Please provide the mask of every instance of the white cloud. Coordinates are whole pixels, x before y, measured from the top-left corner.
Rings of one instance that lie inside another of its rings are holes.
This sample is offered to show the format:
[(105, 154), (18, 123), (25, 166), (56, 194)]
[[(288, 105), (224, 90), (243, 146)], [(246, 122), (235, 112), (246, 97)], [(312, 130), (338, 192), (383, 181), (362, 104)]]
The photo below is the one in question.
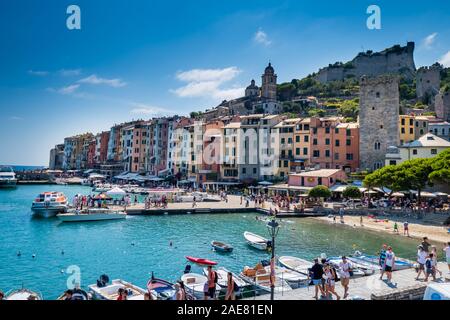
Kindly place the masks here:
[(31, 75), (36, 76), (45, 76), (49, 75), (49, 72), (47, 71), (38, 71), (30, 70), (27, 72)]
[(444, 65), (444, 67), (450, 67), (450, 51), (447, 52), (447, 53), (443, 55), (439, 61), (440, 64)]
[(58, 72), (63, 76), (67, 77), (72, 76), (79, 76), (81, 73), (81, 69), (63, 69)]
[(195, 69), (177, 73), (176, 78), (181, 81), (188, 83), (184, 86), (171, 91), (180, 97), (207, 97), (222, 100), (230, 100), (242, 96), (245, 89), (241, 87), (222, 88), (223, 84), (235, 78), (242, 71), (235, 66), (221, 69)]
[(255, 34), (253, 39), (254, 39), (255, 42), (261, 44), (265, 46), (267, 46), (271, 45), (272, 41), (269, 39), (267, 33), (265, 32), (261, 29), (259, 29)]
[(102, 84), (117, 88), (122, 87), (126, 85), (126, 82), (125, 82), (118, 78), (114, 79), (109, 79), (98, 77), (96, 77), (98, 76), (94, 74), (89, 76), (78, 81), (78, 83), (83, 83), (95, 85), (100, 85)]
[(73, 84), (57, 89), (51, 88), (47, 88), (47, 91), (61, 94), (65, 95), (69, 95), (75, 93), (75, 91), (81, 86), (78, 84)]
[(131, 105), (135, 107), (130, 111), (132, 114), (150, 116), (162, 116), (166, 115), (175, 114), (174, 112), (170, 111), (166, 108), (163, 108), (149, 105), (141, 103), (131, 103)]
[(424, 38), (422, 43), (424, 48), (427, 49), (431, 49), (435, 41), (438, 34), (439, 33), (435, 32), (431, 34)]

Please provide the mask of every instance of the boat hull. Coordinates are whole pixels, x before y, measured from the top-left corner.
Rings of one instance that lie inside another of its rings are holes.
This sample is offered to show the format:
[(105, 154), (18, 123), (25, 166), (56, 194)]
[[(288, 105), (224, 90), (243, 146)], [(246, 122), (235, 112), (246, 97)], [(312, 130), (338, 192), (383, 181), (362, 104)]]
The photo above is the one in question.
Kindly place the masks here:
[(191, 262), (198, 264), (196, 265), (205, 266), (212, 266), (217, 265), (217, 262), (206, 259), (199, 258), (188, 256), (186, 256), (186, 259)]
[(87, 222), (98, 221), (115, 220), (126, 219), (126, 214), (124, 213), (92, 213), (88, 214), (59, 214), (57, 215), (58, 219), (62, 221), (63, 222)]
[(66, 206), (63, 206), (59, 207), (32, 207), (33, 214), (37, 216), (39, 216), (45, 218), (55, 217), (58, 214), (63, 213), (67, 211), (67, 207)]
[(10, 179), (6, 180), (0, 180), (0, 189), (5, 188), (5, 189), (9, 188), (13, 188), (17, 187), (17, 180), (15, 179)]
[(230, 246), (223, 243), (219, 243), (219, 242), (212, 241), (211, 244), (212, 248), (216, 251), (221, 252), (231, 252), (233, 251), (233, 247)]

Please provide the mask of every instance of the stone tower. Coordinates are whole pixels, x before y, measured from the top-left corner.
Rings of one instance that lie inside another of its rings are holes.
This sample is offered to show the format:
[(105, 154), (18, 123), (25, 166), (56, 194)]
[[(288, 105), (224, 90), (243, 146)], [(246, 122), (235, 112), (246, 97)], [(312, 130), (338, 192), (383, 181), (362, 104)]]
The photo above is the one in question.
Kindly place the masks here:
[(423, 101), (427, 99), (432, 99), (428, 101), (433, 103), (435, 95), (439, 93), (440, 85), (440, 80), (441, 66), (439, 64), (428, 67), (422, 67), (417, 70), (416, 81), (416, 88), (417, 98)]
[(360, 166), (361, 170), (375, 170), (384, 166), (386, 150), (390, 146), (395, 146), (399, 145), (399, 80), (397, 76), (384, 75), (374, 78), (362, 77), (360, 81), (360, 110), (359, 114), (360, 136)]
[(274, 68), (272, 67), (270, 61), (269, 64), (265, 69), (265, 71), (262, 77), (261, 97), (268, 100), (275, 101), (277, 100), (277, 76), (274, 71)]
[(450, 92), (448, 91), (446, 92), (442, 91), (437, 95), (435, 97), (435, 107), (436, 117), (445, 121), (450, 121)]
[(256, 87), (255, 80), (251, 80), (251, 84), (246, 88), (245, 93), (245, 97), (251, 97), (258, 96), (259, 94), (259, 89), (257, 85)]

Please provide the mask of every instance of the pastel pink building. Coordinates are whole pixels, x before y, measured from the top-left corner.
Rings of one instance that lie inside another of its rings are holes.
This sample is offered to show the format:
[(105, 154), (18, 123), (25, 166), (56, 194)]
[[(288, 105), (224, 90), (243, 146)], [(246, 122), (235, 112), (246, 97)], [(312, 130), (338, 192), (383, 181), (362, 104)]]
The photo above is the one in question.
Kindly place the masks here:
[(343, 181), (347, 180), (347, 175), (343, 170), (339, 169), (322, 169), (320, 170), (306, 171), (306, 172), (291, 174), (289, 176), (288, 185), (291, 186), (314, 187), (320, 185), (329, 187), (333, 186), (336, 182)]

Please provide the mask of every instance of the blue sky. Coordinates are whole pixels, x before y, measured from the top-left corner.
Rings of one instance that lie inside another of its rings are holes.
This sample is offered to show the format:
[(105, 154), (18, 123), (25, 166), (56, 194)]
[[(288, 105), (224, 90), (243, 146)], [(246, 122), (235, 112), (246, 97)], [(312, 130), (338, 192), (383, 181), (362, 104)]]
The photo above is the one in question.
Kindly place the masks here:
[[(218, 0), (153, 1), (149, 0), (117, 1), (95, 0), (1, 0), (0, 8), (0, 164), (47, 165), (49, 149), (67, 136), (89, 131), (96, 133), (122, 121), (174, 113), (183, 114), (212, 107), (224, 99), (239, 95), (253, 77), (259, 85), (261, 74), (269, 59), (274, 66), (280, 82), (302, 77), (330, 63), (349, 60), (362, 50), (380, 50), (395, 44), (405, 45), (407, 41), (416, 41), (415, 61), (417, 66), (429, 65), (437, 61), (450, 63), (450, 5), (448, 1), (372, 1)], [(369, 30), (366, 26), (366, 9), (372, 3), (381, 7), (382, 30)], [(81, 30), (68, 30), (66, 26), (66, 9), (71, 3), (81, 7)]]

